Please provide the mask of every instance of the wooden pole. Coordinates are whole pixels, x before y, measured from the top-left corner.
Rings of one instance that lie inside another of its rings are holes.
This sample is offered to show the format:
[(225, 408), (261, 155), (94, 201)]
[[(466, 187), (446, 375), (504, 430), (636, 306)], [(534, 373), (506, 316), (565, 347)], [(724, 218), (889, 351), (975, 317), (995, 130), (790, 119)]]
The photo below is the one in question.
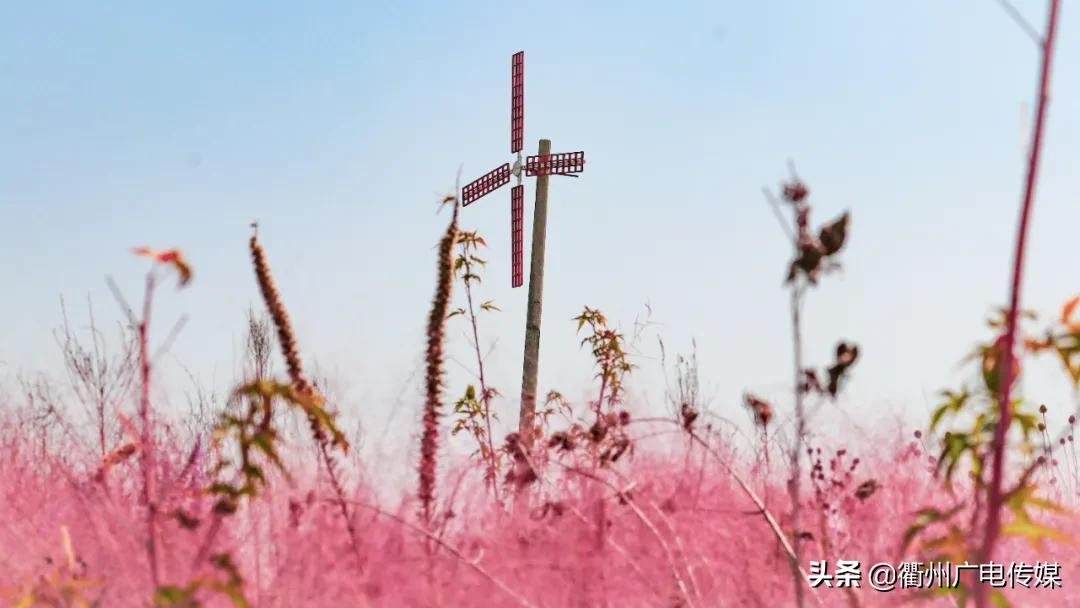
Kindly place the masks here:
[[(549, 176), (542, 174), (537, 176), (535, 198), (531, 252), (531, 259), (524, 350), (522, 388), (519, 422), (519, 436), (527, 453), (532, 447), (536, 402), (542, 306), (543, 278), (546, 237), (547, 207)], [(551, 140), (540, 139), (538, 152), (541, 157), (549, 155), (551, 148)]]

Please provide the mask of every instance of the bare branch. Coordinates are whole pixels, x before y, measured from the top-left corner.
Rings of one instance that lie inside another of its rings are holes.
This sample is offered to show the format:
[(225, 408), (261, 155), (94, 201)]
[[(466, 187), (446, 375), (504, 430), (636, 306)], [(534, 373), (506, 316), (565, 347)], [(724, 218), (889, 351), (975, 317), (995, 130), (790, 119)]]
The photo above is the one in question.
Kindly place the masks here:
[(763, 193), (781, 227), (790, 242), (795, 243), (795, 236), (792, 228), (785, 219), (780, 209), (780, 203), (767, 188), (763, 188)]
[(1007, 0), (995, 0), (1009, 17), (1039, 46), (1043, 46), (1044, 39), (1035, 27)]

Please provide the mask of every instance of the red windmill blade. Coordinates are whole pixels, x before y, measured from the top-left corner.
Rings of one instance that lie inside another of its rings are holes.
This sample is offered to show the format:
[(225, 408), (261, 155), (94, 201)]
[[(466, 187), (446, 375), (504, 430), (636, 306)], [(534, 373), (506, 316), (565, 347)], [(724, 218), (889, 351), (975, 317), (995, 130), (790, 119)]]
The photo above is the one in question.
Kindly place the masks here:
[(527, 157), (525, 167), (526, 176), (549, 175), (565, 175), (577, 177), (573, 174), (583, 172), (585, 160), (583, 151), (568, 153), (560, 153), (545, 155), (535, 155)]
[(511, 268), (512, 288), (523, 286), (523, 240), (524, 196), (524, 186), (519, 184), (513, 187), (511, 191), (511, 224), (512, 258)]
[(504, 164), (477, 179), (463, 187), (462, 192), (462, 207), (467, 206), (473, 202), (494, 191), (509, 182), (511, 173), (511, 169), (509, 163)]
[(522, 150), (524, 137), (524, 51), (519, 51), (512, 56), (511, 69), (511, 153), (516, 154)]

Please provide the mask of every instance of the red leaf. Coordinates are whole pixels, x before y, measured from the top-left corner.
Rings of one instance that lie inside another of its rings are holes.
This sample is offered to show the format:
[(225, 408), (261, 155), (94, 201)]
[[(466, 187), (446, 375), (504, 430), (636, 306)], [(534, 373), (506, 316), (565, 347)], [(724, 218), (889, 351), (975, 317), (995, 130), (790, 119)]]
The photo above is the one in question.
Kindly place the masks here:
[(132, 248), (132, 252), (136, 255), (150, 258), (156, 262), (171, 265), (176, 269), (179, 275), (179, 283), (181, 287), (185, 286), (190, 282), (193, 273), (190, 265), (184, 258), (179, 249), (159, 250), (144, 246)]

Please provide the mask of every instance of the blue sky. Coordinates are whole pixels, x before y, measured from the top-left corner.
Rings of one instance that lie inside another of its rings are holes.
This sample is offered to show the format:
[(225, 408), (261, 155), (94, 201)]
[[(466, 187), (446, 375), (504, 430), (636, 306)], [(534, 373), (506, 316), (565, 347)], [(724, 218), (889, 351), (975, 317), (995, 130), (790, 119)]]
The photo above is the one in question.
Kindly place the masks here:
[[(255, 218), (305, 353), (338, 382), (345, 405), (378, 435), (384, 420), (410, 421), (416, 416), (415, 371), (434, 277), (434, 246), (447, 218), (435, 213), (438, 196), (451, 188), (460, 165), (465, 182), (510, 159), (507, 148), (509, 56), (526, 49), (526, 146), (550, 137), (557, 151), (587, 150), (584, 177), (552, 182), (540, 387), (582, 398), (591, 372), (570, 320), (585, 304), (600, 308), (628, 330), (649, 302), (657, 325), (641, 345), (635, 407), (659, 409), (662, 386), (654, 334), (659, 330), (672, 354), (698, 342), (704, 388), (719, 412), (741, 419), (740, 394), (747, 388), (783, 401), (790, 372), (789, 326), (782, 280), (788, 249), (760, 190), (784, 178), (789, 157), (809, 184), (818, 222), (851, 208), (854, 222), (844, 271), (809, 296), (806, 357), (825, 365), (837, 338), (857, 341), (864, 351), (843, 406), (861, 423), (899, 412), (923, 421), (934, 391), (958, 379), (955, 364), (977, 338), (990, 306), (1004, 301), (1037, 65), (1037, 48), (993, 1), (592, 3), (567, 2), (377, 3), (6, 3), (0, 9), (0, 281), (0, 374), (12, 379), (19, 370), (57, 371), (58, 354), (51, 332), (60, 323), (59, 296), (65, 296), (76, 322), (86, 318), (81, 302), (92, 296), (99, 318), (119, 318), (103, 278), (111, 273), (135, 301), (146, 262), (128, 254), (131, 245), (181, 246), (196, 268), (191, 289), (160, 292), (156, 329), (160, 337), (181, 313), (191, 316), (163, 373), (178, 379), (181, 363), (206, 384), (225, 388), (234, 377), (247, 305), (259, 303), (245, 244)], [(1080, 133), (1080, 13), (1065, 9), (1061, 23), (1045, 157), (1034, 219), (1024, 302), (1048, 313), (1076, 290), (1077, 150)], [(519, 388), (526, 289), (509, 289), (508, 190), (503, 190), (464, 210), (463, 223), (488, 236), (490, 265), (482, 293), (503, 308), (483, 324), (485, 347), (495, 341), (489, 372), (507, 398), (501, 406), (512, 422)], [(1032, 395), (1050, 400), (1068, 397), (1050, 367), (1027, 379)], [(452, 325), (452, 353), (465, 364), (469, 352), (460, 323)], [(1045, 3), (1017, 0), (1016, 6), (1041, 29)], [(454, 363), (450, 389), (457, 394), (468, 379)], [(526, 234), (531, 234), (532, 183), (528, 183)]]

